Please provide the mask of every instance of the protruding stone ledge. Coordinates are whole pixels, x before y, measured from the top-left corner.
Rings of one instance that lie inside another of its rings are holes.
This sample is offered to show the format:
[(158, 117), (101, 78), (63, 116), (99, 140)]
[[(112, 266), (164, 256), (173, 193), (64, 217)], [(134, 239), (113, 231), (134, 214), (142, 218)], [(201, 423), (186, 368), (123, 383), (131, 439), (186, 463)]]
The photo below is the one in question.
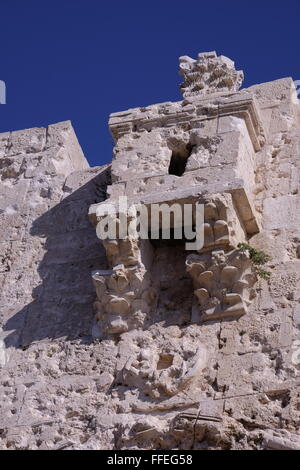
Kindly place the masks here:
[[(258, 151), (265, 142), (266, 136), (259, 109), (256, 99), (253, 94), (245, 91), (235, 93), (213, 94), (208, 97), (198, 96), (192, 97), (180, 102), (152, 105), (145, 108), (139, 108), (131, 109), (125, 112), (111, 114), (109, 121), (109, 128), (115, 140), (117, 140), (123, 135), (133, 132), (140, 132), (144, 130), (149, 132), (156, 127), (168, 127), (176, 125), (180, 127), (198, 128), (203, 121), (220, 118), (231, 115), (244, 119), (246, 125), (255, 151)], [(215, 132), (218, 133), (217, 122)]]

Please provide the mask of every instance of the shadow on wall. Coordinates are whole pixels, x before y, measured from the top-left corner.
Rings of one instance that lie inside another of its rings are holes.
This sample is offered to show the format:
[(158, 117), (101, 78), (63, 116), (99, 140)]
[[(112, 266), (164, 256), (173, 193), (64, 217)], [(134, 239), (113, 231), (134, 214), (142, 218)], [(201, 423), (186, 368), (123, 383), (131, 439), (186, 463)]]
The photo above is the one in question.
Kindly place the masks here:
[(80, 338), (82, 342), (88, 343), (92, 341), (91, 333), (94, 314), (93, 305), (95, 298), (95, 291), (91, 278), (91, 271), (98, 268), (106, 269), (106, 258), (105, 251), (96, 233), (87, 216), (89, 206), (93, 203), (103, 201), (106, 197), (106, 188), (110, 181), (110, 166), (103, 169), (98, 167), (89, 171), (97, 175), (64, 199), (54, 207), (33, 221), (30, 231), (31, 237), (38, 237), (41, 241), (40, 247), (42, 259), (37, 267), (32, 266), (31, 270), (36, 270), (42, 280), (41, 284), (33, 290), (32, 296), (34, 300), (19, 311), (6, 322), (3, 329), (12, 332), (5, 339), (6, 348), (11, 347), (26, 349), (31, 343), (46, 339), (65, 338), (69, 340)]

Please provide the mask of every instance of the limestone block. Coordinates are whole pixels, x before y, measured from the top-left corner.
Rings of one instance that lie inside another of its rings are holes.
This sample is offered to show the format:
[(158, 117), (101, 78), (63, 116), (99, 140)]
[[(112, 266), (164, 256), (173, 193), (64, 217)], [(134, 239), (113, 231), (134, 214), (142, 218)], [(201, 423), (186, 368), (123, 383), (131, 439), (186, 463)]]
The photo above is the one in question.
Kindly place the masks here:
[(8, 156), (16, 155), (22, 153), (33, 153), (42, 151), (44, 149), (46, 142), (46, 128), (33, 128), (31, 129), (21, 130), (12, 132), (10, 138), (9, 145)]
[(2, 184), (0, 195), (0, 209), (1, 213), (8, 215), (12, 215), (19, 211), (23, 204), (25, 203), (27, 194), (29, 189), (29, 181), (21, 180), (13, 183)]
[(264, 439), (264, 445), (266, 449), (279, 450), (300, 450), (300, 436), (297, 434), (292, 434), (286, 431), (277, 431), (269, 430), (263, 433)]
[(285, 78), (277, 80), (257, 85), (250, 86), (247, 90), (254, 93), (261, 107), (264, 112), (269, 111), (266, 121), (266, 125), (269, 125), (268, 129), (269, 133), (275, 133), (289, 130), (297, 121), (298, 109), (297, 100), (295, 100), (295, 89), (292, 78)]
[(219, 390), (223, 392), (222, 396), (227, 397), (243, 394), (249, 394), (253, 393), (253, 385), (255, 382), (255, 389), (260, 391), (265, 389), (267, 380), (276, 379), (275, 370), (270, 367), (271, 361), (266, 355), (257, 352), (240, 356), (234, 355), (228, 355), (220, 356), (218, 359), (219, 369), (218, 367), (217, 381)]
[(269, 230), (278, 229), (289, 229), (298, 228), (298, 223), (300, 216), (300, 197), (293, 195), (286, 195), (275, 198), (266, 198), (264, 201), (264, 228)]
[(49, 125), (47, 131), (47, 137), (46, 148), (54, 146), (62, 147), (66, 149), (65, 158), (68, 159), (69, 170), (68, 173), (70, 173), (73, 171), (90, 168), (80, 146), (78, 142), (77, 138), (70, 121), (66, 121), (55, 124)]
[[(245, 163), (249, 162), (252, 163), (252, 167), (251, 171), (253, 172), (253, 149), (244, 121), (238, 118), (231, 118), (238, 121), (239, 125), (237, 130), (232, 126), (234, 130), (227, 131), (223, 134), (220, 132), (218, 136), (214, 136), (212, 137), (203, 135), (203, 133), (191, 132), (191, 143), (193, 147), (191, 154), (187, 161), (186, 167), (186, 171), (193, 170), (204, 167), (223, 167), (229, 164)], [(246, 174), (242, 170), (241, 175)], [(249, 173), (247, 179), (252, 176)], [(246, 152), (247, 158), (244, 156)]]
[(128, 180), (132, 178), (137, 174), (158, 173), (162, 173), (167, 172), (171, 151), (163, 141), (161, 133), (158, 129), (154, 129), (150, 132), (144, 131), (140, 133), (135, 137), (134, 135), (126, 135), (120, 138), (115, 149), (115, 158), (112, 163), (112, 181), (124, 180)]

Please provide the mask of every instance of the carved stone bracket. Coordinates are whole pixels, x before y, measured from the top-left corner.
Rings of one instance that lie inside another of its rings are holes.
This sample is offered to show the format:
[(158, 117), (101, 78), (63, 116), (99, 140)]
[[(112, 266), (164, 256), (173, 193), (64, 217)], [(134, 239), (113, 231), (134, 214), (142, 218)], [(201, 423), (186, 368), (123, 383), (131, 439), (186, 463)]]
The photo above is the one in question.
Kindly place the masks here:
[(103, 333), (110, 334), (118, 334), (133, 328), (142, 327), (146, 319), (156, 298), (156, 293), (152, 283), (150, 274), (142, 260), (140, 246), (142, 241), (127, 236), (125, 239), (107, 240), (103, 242), (106, 249), (108, 261), (112, 269), (105, 271), (95, 271), (92, 275), (96, 290), (98, 300), (94, 303), (97, 313), (96, 317)]
[(237, 317), (245, 314), (253, 296), (253, 292), (251, 288), (256, 280), (256, 275), (252, 263), (246, 253), (236, 249), (226, 253), (222, 250), (217, 250), (204, 254), (194, 254), (188, 255), (186, 262), (186, 268), (192, 277), (194, 282), (194, 293), (197, 299), (197, 304), (194, 305), (192, 321), (197, 321), (201, 318), (202, 321), (206, 321), (231, 317)]
[(231, 195), (227, 194), (213, 195), (202, 200), (201, 198), (199, 202), (204, 204), (204, 245), (200, 252), (202, 253), (220, 248), (222, 248), (226, 250), (234, 248), (241, 239), (244, 239), (245, 234), (237, 216), (235, 208), (234, 208)]
[[(204, 204), (204, 244), (198, 254), (188, 255), (187, 260), (187, 269), (194, 280), (195, 292), (202, 315), (201, 320), (220, 318), (227, 316), (237, 316), (245, 313), (248, 301), (249, 288), (255, 280), (253, 274), (250, 261), (245, 254), (233, 249), (239, 242), (246, 240), (245, 231), (239, 220), (231, 195), (227, 193), (189, 199), (183, 201), (194, 204)], [(97, 298), (95, 305), (97, 313), (96, 317), (102, 332), (106, 334), (119, 334), (135, 328), (143, 328), (154, 311), (155, 303), (159, 294), (158, 284), (154, 283), (151, 277), (151, 268), (153, 261), (153, 248), (149, 240), (140, 239), (137, 233), (136, 238), (130, 235), (125, 238), (109, 239), (103, 240), (110, 270), (95, 271), (92, 276), (96, 288)], [(126, 222), (132, 221), (131, 215)]]

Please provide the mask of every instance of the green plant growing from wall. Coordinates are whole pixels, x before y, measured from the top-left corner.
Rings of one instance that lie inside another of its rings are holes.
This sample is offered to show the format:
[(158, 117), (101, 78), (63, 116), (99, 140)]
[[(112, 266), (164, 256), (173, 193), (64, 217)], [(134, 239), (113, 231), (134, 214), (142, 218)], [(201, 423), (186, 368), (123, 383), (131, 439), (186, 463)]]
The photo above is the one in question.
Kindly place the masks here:
[(238, 244), (238, 248), (242, 251), (244, 252), (248, 252), (249, 256), (249, 257), (255, 266), (257, 276), (258, 276), (266, 280), (270, 278), (271, 274), (272, 273), (256, 266), (261, 266), (263, 265), (272, 259), (270, 256), (263, 251), (262, 250), (258, 250), (252, 247), (248, 244), (243, 242)]

